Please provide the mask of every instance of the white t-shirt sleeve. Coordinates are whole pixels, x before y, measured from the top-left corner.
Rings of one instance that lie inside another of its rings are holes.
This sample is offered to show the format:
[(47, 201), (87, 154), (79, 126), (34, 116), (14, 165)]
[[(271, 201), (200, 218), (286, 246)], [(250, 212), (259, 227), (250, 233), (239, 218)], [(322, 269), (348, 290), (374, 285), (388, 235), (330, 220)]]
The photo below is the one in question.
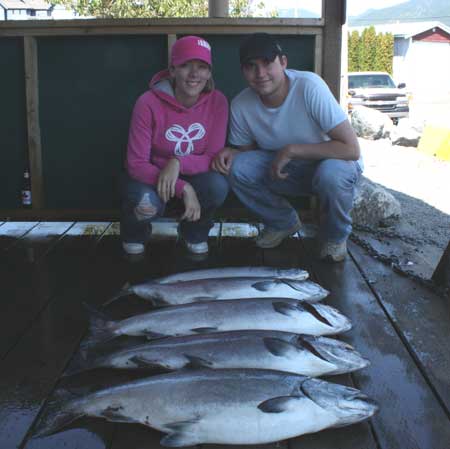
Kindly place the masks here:
[(244, 116), (242, 108), (238, 99), (232, 101), (230, 111), (230, 121), (228, 141), (229, 144), (239, 146), (249, 145), (254, 143), (254, 139), (250, 129)]
[(347, 119), (347, 116), (331, 92), (324, 80), (318, 76), (315, 76), (305, 83), (304, 89), (305, 103), (309, 109), (311, 115), (314, 120), (325, 133), (327, 133), (341, 123)]

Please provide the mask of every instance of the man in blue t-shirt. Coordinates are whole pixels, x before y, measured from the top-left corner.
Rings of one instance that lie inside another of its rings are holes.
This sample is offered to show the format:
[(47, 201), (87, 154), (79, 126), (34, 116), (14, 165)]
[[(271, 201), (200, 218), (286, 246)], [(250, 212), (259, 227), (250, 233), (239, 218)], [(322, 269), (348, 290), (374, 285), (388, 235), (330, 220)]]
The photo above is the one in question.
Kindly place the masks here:
[(229, 140), (230, 147), (224, 148), (213, 161), (212, 168), (229, 176), (231, 187), (243, 204), (260, 217), (265, 226), (256, 241), (257, 246), (269, 249), (280, 244), (282, 240), (300, 229), (301, 223), (295, 210), (284, 197), (308, 194), (317, 194), (320, 200), (319, 253), (321, 259), (336, 262), (344, 260), (347, 253), (346, 243), (351, 231), (351, 211), (355, 186), (362, 170), (358, 140), (343, 110), (336, 101), (325, 82), (316, 74), (287, 69), (287, 58), (274, 38), (267, 33), (256, 33), (247, 38), (240, 47), (240, 61), (243, 74), (249, 86), (234, 98), (231, 105)]

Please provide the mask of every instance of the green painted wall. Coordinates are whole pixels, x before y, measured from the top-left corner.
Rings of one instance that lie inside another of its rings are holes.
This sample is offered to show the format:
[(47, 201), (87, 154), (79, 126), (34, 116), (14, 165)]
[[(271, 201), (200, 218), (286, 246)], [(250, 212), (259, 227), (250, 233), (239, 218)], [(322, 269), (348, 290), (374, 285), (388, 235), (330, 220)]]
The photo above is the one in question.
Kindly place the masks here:
[(27, 128), (25, 98), (24, 69), (23, 42), (22, 38), (0, 38), (0, 61), (1, 66), (0, 75), (1, 96), (0, 105), (0, 177), (1, 181), (0, 198), (0, 208), (11, 209), (20, 207), (20, 190), (24, 168), (27, 162)]
[(109, 36), (105, 37), (64, 37), (38, 38), (40, 98), (40, 112), (46, 207), (53, 208), (107, 209), (118, 206), (117, 179), (122, 167), (126, 148), (128, 127), (133, 106), (138, 96), (147, 89), (148, 82), (153, 74), (167, 65), (167, 45), (165, 36)]

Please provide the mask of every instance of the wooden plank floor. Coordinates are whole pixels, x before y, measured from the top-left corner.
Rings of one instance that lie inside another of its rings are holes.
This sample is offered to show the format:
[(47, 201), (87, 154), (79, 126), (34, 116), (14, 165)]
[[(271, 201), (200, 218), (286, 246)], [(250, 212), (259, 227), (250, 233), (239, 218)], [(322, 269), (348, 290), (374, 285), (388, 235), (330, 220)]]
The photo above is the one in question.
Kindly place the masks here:
[[(90, 418), (82, 419), (57, 434), (44, 438), (32, 438), (33, 428), (46, 402), (57, 387), (101, 386), (130, 379), (137, 374), (98, 370), (69, 378), (62, 376), (85, 333), (88, 320), (83, 301), (98, 308), (126, 282), (135, 282), (189, 269), (226, 266), (259, 265), (306, 268), (314, 279), (332, 292), (326, 301), (351, 318), (354, 329), (341, 336), (372, 362), (370, 366), (351, 375), (332, 377), (327, 380), (356, 386), (380, 404), (380, 412), (369, 421), (347, 427), (325, 431), (259, 447), (263, 448), (316, 449), (448, 449), (450, 445), (450, 320), (449, 303), (375, 260), (354, 244), (350, 245), (351, 256), (344, 264), (330, 265), (314, 260), (312, 241), (289, 239), (276, 249), (258, 250), (251, 240), (219, 236), (210, 239), (211, 253), (205, 261), (192, 260), (172, 239), (152, 241), (145, 258), (137, 262), (123, 258), (115, 224), (107, 223), (0, 222), (0, 279), (1, 283), (0, 346), (0, 448), (54, 449), (139, 449), (160, 447), (161, 433), (138, 425), (118, 424)], [(142, 303), (115, 304), (110, 313), (116, 316), (144, 307)], [(204, 445), (216, 449), (224, 446)]]

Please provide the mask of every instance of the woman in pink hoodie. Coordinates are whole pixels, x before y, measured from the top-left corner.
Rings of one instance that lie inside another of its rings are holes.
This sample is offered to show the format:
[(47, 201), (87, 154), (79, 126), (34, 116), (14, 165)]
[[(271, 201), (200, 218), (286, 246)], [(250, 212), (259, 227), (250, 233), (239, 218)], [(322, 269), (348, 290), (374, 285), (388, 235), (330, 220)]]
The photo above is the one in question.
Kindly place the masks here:
[(145, 249), (144, 245), (151, 235), (151, 221), (163, 214), (167, 201), (176, 196), (184, 202), (184, 210), (179, 227), (180, 236), (189, 252), (196, 254), (204, 254), (208, 252), (207, 236), (213, 224), (214, 211), (224, 202), (229, 189), (227, 179), (217, 172), (210, 170), (211, 162), (225, 144), (228, 117), (228, 104), (224, 95), (213, 87), (211, 68), (211, 48), (203, 38), (189, 35), (176, 41), (172, 49), (169, 69), (155, 74), (150, 83), (150, 89), (137, 100), (132, 114), (127, 151), (127, 177), (122, 202), (121, 235), (124, 251), (129, 254), (143, 254)]

